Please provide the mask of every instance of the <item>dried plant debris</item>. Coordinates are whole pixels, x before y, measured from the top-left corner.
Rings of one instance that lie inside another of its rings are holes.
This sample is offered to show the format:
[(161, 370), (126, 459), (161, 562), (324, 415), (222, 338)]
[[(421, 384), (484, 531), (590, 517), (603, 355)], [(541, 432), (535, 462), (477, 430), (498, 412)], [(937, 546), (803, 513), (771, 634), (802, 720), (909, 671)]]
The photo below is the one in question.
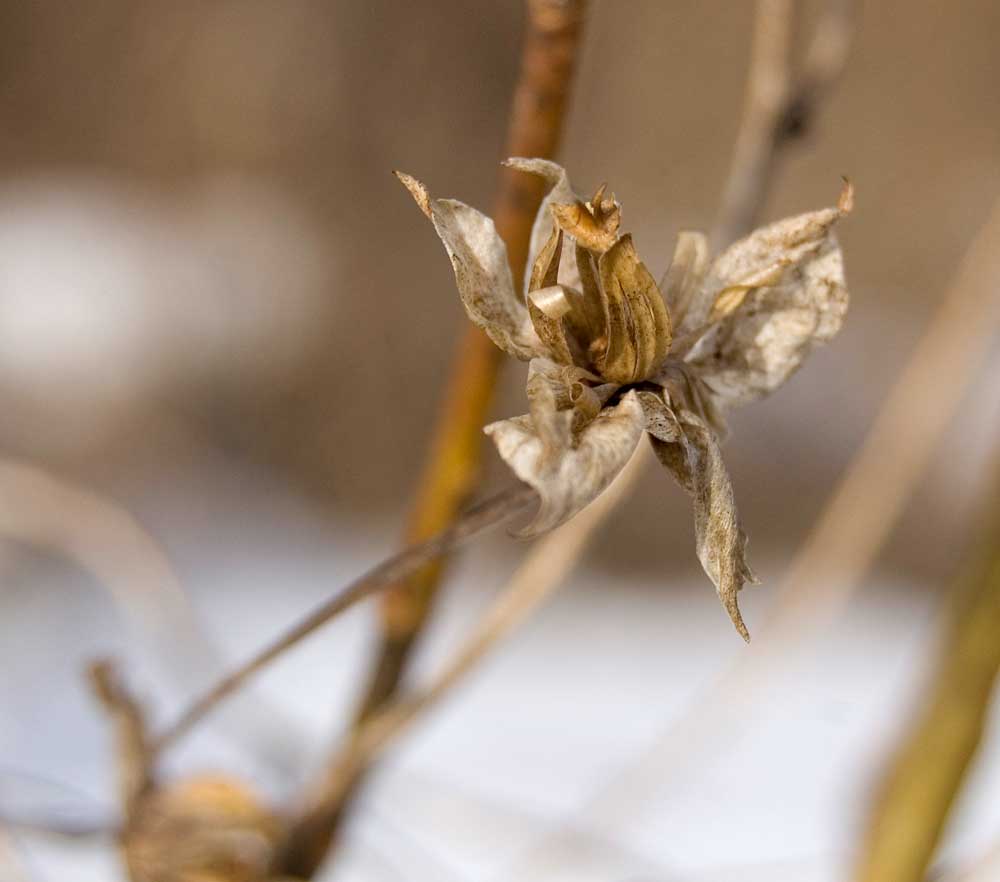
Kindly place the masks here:
[(603, 185), (588, 201), (574, 194), (564, 170), (551, 161), (515, 158), (506, 165), (545, 178), (550, 188), (536, 219), (523, 298), (515, 289), (504, 247), (491, 219), (459, 201), (432, 198), (424, 185), (406, 174), (397, 175), (432, 222), (451, 259), (461, 299), (470, 318), (503, 350), (529, 363), (527, 390), (529, 414), (491, 424), (484, 429), (517, 476), (537, 490), (542, 504), (523, 534), (533, 536), (567, 522), (610, 484), (647, 433), (659, 459), (693, 499), (697, 552), (739, 634), (750, 639), (736, 601), (743, 584), (757, 582), (746, 560), (747, 539), (739, 523), (732, 486), (719, 450), (727, 409), (769, 394), (790, 377), (816, 343), (828, 341), (840, 330), (848, 303), (841, 252), (832, 228), (852, 207), (853, 189), (846, 183), (836, 206), (786, 219), (757, 230), (710, 261), (706, 237), (693, 231), (680, 234), (670, 267), (658, 285), (638, 255), (630, 235), (620, 233), (622, 207)]

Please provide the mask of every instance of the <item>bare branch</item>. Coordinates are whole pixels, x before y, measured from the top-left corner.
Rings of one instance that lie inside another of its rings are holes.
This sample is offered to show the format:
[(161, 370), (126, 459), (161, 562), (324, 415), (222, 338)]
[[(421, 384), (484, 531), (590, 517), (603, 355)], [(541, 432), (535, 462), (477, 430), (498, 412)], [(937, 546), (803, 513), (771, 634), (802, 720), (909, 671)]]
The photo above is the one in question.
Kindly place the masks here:
[(924, 692), (923, 706), (915, 723), (900, 745), (885, 776), (867, 824), (867, 835), (855, 878), (860, 882), (877, 882), (891, 878), (895, 882), (919, 882), (926, 878), (928, 867), (981, 742), (1000, 669), (1000, 544), (995, 540), (1000, 526), (1000, 482), (995, 482), (979, 545), (955, 589), (948, 617), (951, 621), (931, 681)]
[(722, 248), (756, 227), (782, 148), (790, 141), (804, 134), (811, 126), (817, 108), (843, 72), (853, 39), (856, 17), (855, 0), (829, 0), (819, 21), (799, 73), (794, 72), (792, 56), (795, 44), (796, 21), (801, 11), (801, 0), (758, 0), (744, 112), (733, 155), (732, 163), (712, 238), (715, 248)]
[(270, 662), (359, 601), (400, 581), (434, 558), (455, 548), (482, 531), (515, 516), (537, 500), (536, 491), (524, 485), (517, 485), (490, 498), (471, 509), (450, 527), (427, 541), (414, 545), (385, 560), (357, 579), (239, 667), (227, 675), (182, 713), (178, 720), (155, 740), (152, 750), (157, 753), (174, 743), (223, 700), (234, 692)]
[(304, 814), (306, 826), (320, 825), (338, 810), (346, 794), (352, 790), (360, 773), (424, 714), (449, 695), (508, 634), (526, 620), (561, 584), (581, 555), (592, 528), (597, 526), (628, 490), (642, 466), (642, 458), (636, 456), (603, 494), (567, 524), (535, 547), (520, 566), (515, 575), (480, 620), (475, 630), (431, 683), (416, 694), (389, 705), (348, 736), (321, 785), (311, 797)]
[(112, 663), (108, 660), (99, 660), (90, 665), (88, 674), (94, 694), (110, 717), (114, 726), (116, 738), (116, 756), (121, 804), (126, 819), (131, 818), (140, 799), (153, 785), (153, 755), (150, 748), (144, 715), (138, 703), (126, 689)]

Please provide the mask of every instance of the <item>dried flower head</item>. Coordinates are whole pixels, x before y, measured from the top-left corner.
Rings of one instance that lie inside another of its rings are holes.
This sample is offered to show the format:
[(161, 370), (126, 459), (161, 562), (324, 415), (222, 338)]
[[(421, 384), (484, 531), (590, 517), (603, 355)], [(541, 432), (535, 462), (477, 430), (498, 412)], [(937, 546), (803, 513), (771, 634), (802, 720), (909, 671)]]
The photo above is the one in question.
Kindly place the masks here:
[(706, 237), (693, 231), (680, 234), (669, 269), (658, 286), (638, 256), (630, 235), (620, 235), (621, 207), (603, 185), (587, 202), (575, 195), (562, 167), (540, 159), (509, 159), (508, 166), (544, 177), (550, 188), (534, 224), (524, 298), (516, 293), (503, 243), (489, 218), (459, 201), (432, 198), (424, 185), (406, 174), (396, 173), (436, 229), (451, 259), (461, 299), (470, 318), (504, 351), (529, 363), (527, 386), (530, 413), (485, 427), (516, 476), (536, 489), (542, 504), (523, 535), (536, 535), (564, 523), (600, 494), (628, 462), (645, 432), (661, 462), (693, 499), (698, 556), (741, 636), (749, 639), (736, 599), (744, 583), (757, 581), (745, 559), (746, 537), (740, 526), (731, 485), (719, 448), (727, 408), (770, 394), (796, 370), (815, 343), (828, 341), (839, 331), (848, 303), (841, 253), (831, 228), (852, 206), (852, 189), (846, 184), (837, 206), (789, 218), (755, 231), (710, 262)]

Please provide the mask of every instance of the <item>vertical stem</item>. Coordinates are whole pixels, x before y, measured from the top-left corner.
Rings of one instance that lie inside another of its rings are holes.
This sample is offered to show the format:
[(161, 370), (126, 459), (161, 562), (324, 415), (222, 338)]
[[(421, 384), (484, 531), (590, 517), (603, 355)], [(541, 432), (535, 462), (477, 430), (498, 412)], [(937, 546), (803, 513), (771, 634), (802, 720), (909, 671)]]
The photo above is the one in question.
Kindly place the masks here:
[[(454, 518), (477, 483), (482, 449), (482, 432), (503, 355), (481, 330), (471, 326), (458, 345), (432, 445), (412, 507), (405, 537), (407, 543), (418, 542), (446, 527)], [(582, 35), (585, 3), (580, 0), (527, 0), (527, 21), (519, 80), (514, 94), (504, 155), (551, 158), (558, 148), (575, 62)], [(383, 604), (381, 644), (359, 715), (361, 721), (395, 694), (413, 648), (428, 617), (445, 562), (440, 557), (386, 595)], [(493, 214), (498, 232), (505, 241), (515, 282), (524, 275), (533, 223), (546, 186), (540, 178), (502, 168)]]
[[(406, 544), (419, 542), (449, 526), (476, 485), (481, 461), (482, 431), (494, 390), (502, 354), (478, 328), (469, 328), (458, 345), (432, 445), (412, 506), (405, 536)], [(586, 0), (526, 0), (527, 19), (518, 80), (511, 109), (505, 155), (551, 158), (558, 148), (569, 98), (572, 76), (583, 33)], [(403, 679), (412, 652), (428, 619), (443, 571), (444, 559), (440, 556), (389, 591), (383, 602), (381, 636), (355, 723), (364, 722), (394, 698)], [(534, 219), (544, 194), (544, 181), (506, 168), (501, 171), (493, 214), (498, 232), (506, 244), (514, 280), (523, 278)], [(291, 836), (282, 867), (295, 875), (310, 876), (322, 861), (333, 839), (347, 805), (363, 774), (359, 772), (351, 789), (334, 806), (324, 805), (308, 809)]]
[(856, 877), (861, 882), (919, 882), (924, 879), (950, 813), (981, 742), (1000, 667), (1000, 544), (997, 539), (1000, 522), (1000, 489), (994, 481), (991, 516), (976, 553), (956, 587), (950, 624), (924, 704), (913, 726), (894, 757), (872, 811), (867, 837)]

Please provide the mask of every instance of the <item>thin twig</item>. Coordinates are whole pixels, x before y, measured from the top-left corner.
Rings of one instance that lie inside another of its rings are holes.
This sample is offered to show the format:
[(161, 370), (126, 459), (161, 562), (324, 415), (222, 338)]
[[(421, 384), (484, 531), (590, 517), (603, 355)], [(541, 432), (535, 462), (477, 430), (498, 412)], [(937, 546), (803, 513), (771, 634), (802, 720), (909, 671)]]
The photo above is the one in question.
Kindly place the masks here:
[(919, 717), (900, 745), (885, 776), (867, 826), (867, 835), (855, 877), (860, 882), (922, 882), (981, 742), (1000, 669), (1000, 543), (996, 542), (1000, 525), (1000, 482), (994, 482), (986, 524), (974, 555), (955, 589), (950, 625)]
[[(355, 784), (359, 774), (412, 724), (452, 691), (505, 636), (527, 619), (562, 582), (581, 554), (589, 533), (578, 528), (572, 530), (567, 525), (536, 546), (519, 567), (516, 574), (480, 620), (475, 630), (430, 684), (415, 695), (400, 699), (372, 716), (361, 726), (348, 736), (324, 780), (313, 794), (305, 823), (322, 826)], [(575, 518), (596, 523), (620, 501), (641, 465), (641, 458), (636, 456), (603, 494)]]
[(490, 498), (471, 509), (450, 527), (428, 540), (409, 547), (376, 565), (222, 679), (184, 711), (177, 720), (153, 742), (152, 748), (155, 754), (174, 743), (223, 700), (238, 689), (267, 664), (344, 611), (363, 599), (400, 581), (432, 559), (457, 547), (477, 534), (514, 516), (538, 499), (535, 491), (525, 485), (516, 485)]
[(100, 660), (89, 665), (88, 676), (95, 696), (111, 719), (115, 732), (115, 749), (121, 807), (127, 821), (132, 818), (137, 804), (153, 785), (153, 754), (150, 748), (148, 733), (144, 714), (138, 702), (125, 687), (113, 665), (109, 660)]
[[(409, 543), (421, 541), (452, 523), (477, 484), (483, 442), (482, 433), (503, 355), (478, 328), (468, 328), (457, 348), (435, 434), (410, 514), (406, 538)], [(554, 157), (559, 146), (585, 20), (586, 0), (525, 0), (526, 25), (522, 46), (519, 77), (513, 97), (504, 156)], [(355, 722), (358, 726), (394, 699), (432, 607), (443, 572), (444, 559), (438, 555), (388, 593), (383, 604), (382, 631)], [(505, 243), (514, 280), (522, 278), (527, 263), (532, 226), (544, 193), (544, 181), (506, 168), (501, 171), (493, 214), (497, 230)], [(297, 875), (310, 876), (326, 854), (351, 793), (345, 791), (340, 811), (330, 816), (327, 828), (295, 831), (288, 870)]]
[(796, 24), (801, 12), (801, 0), (759, 0), (755, 14), (754, 33), (743, 115), (712, 239), (715, 248), (724, 247), (756, 227), (774, 177), (775, 167), (784, 147), (811, 129), (816, 111), (843, 73), (853, 40), (857, 18), (856, 0), (827, 0), (798, 73), (794, 69), (792, 54), (796, 43)]

